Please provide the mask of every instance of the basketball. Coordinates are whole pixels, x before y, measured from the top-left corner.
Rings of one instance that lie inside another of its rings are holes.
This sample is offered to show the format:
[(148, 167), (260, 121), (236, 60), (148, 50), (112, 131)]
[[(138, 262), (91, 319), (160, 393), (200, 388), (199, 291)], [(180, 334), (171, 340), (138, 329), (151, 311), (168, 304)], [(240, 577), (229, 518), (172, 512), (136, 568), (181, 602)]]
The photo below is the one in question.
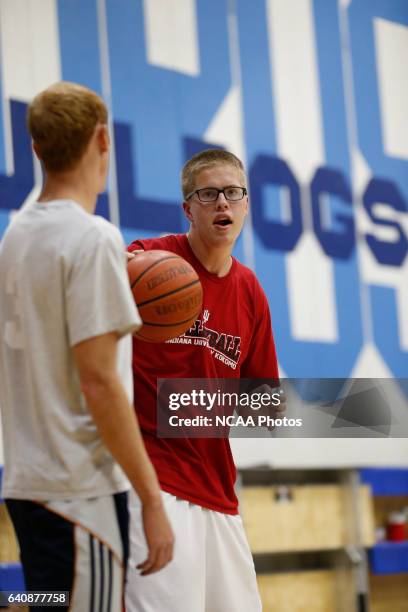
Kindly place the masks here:
[(128, 262), (128, 274), (133, 295), (143, 322), (143, 326), (133, 334), (140, 340), (158, 343), (177, 337), (190, 328), (200, 313), (202, 304), (202, 287), (197, 274), (193, 267), (181, 257), (174, 253), (160, 250), (142, 251)]

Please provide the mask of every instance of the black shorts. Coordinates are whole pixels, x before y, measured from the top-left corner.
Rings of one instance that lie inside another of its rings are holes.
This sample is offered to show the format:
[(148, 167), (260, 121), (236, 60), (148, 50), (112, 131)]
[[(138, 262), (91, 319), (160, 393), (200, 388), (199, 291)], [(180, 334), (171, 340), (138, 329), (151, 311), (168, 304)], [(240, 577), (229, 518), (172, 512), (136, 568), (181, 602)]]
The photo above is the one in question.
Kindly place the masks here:
[[(24, 500), (7, 499), (6, 504), (17, 535), (25, 579), (26, 591), (68, 591), (70, 595), (70, 606), (58, 608), (78, 612), (121, 612), (123, 605), (123, 593), (128, 553), (128, 525), (127, 492), (114, 495), (86, 500), (68, 500), (43, 503)], [(49, 609), (39, 605), (34, 605), (29, 608), (34, 611)]]

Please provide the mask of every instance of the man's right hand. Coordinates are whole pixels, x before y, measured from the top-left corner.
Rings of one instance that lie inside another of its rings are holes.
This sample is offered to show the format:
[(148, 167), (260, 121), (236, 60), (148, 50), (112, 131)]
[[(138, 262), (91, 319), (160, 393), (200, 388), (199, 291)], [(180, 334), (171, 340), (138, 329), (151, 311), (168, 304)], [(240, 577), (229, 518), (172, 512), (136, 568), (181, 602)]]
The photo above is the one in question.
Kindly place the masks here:
[(173, 532), (164, 509), (162, 501), (158, 500), (157, 502), (142, 504), (142, 516), (143, 524), (148, 550), (148, 556), (146, 560), (136, 567), (141, 571), (141, 575), (148, 575), (158, 571), (167, 565), (173, 559), (174, 537)]
[(142, 249), (136, 249), (136, 250), (129, 252), (131, 251), (126, 251), (127, 260), (128, 262), (132, 260), (136, 255), (146, 252)]

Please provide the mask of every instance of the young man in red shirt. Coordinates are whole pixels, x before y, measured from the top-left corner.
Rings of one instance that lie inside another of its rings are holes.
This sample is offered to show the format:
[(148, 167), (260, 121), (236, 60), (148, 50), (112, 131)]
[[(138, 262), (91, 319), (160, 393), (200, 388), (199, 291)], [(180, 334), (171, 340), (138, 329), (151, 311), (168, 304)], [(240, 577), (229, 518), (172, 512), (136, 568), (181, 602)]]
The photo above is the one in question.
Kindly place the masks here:
[[(158, 249), (176, 252), (193, 265), (199, 276), (203, 287), (203, 306), (197, 322), (179, 339), (160, 344), (149, 344), (134, 339), (133, 364), (135, 405), (147, 450), (158, 474), (165, 504), (176, 538), (174, 559), (160, 574), (141, 578), (133, 569), (145, 553), (145, 544), (140, 518), (140, 504), (135, 495), (131, 501), (130, 566), (127, 590), (127, 611), (150, 612), (254, 612), (261, 610), (253, 561), (238, 512), (238, 503), (234, 488), (236, 473), (228, 438), (158, 438), (157, 433), (156, 386), (158, 378), (259, 378), (278, 379), (278, 369), (267, 299), (253, 272), (236, 260), (232, 252), (248, 212), (248, 199), (243, 164), (234, 154), (220, 150), (207, 150), (196, 155), (186, 163), (182, 172), (183, 208), (191, 227), (187, 235), (175, 235), (134, 241), (128, 251)], [(200, 337), (204, 342), (189, 341)]]

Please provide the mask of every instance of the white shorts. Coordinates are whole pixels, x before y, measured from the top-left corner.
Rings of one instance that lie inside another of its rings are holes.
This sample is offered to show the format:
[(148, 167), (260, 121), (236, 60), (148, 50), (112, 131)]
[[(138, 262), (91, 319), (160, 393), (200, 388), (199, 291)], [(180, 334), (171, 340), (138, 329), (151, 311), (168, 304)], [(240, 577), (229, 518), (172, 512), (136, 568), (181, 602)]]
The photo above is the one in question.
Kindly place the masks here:
[(256, 576), (253, 561), (240, 516), (236, 515), (228, 515), (206, 509), (166, 493), (162, 492), (166, 510), (175, 535), (175, 547), (173, 560), (161, 571), (147, 576), (141, 576), (136, 566), (147, 558), (147, 549), (141, 519), (141, 504), (135, 493), (131, 492), (129, 496), (130, 526), (130, 552), (125, 596), (127, 612), (260, 612), (262, 607), (257, 587)]

